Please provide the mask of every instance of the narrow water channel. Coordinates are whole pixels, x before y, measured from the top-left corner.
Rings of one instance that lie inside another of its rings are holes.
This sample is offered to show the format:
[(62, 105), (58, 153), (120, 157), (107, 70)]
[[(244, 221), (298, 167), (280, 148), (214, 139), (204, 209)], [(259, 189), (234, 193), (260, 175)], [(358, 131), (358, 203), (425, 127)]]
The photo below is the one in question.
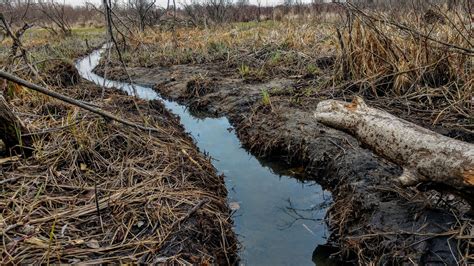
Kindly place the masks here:
[(162, 99), (152, 88), (136, 85), (132, 86), (127, 83), (107, 80), (91, 72), (99, 62), (102, 51), (98, 50), (77, 62), (76, 66), (82, 77), (102, 86), (113, 87), (123, 90), (130, 94), (134, 92), (134, 87), (138, 97), (145, 99), (159, 99), (163, 101), (166, 107), (179, 117), (187, 132), (192, 135), (200, 150), (205, 152), (213, 158), (213, 164), (219, 172), (224, 174), (226, 183), (229, 193), (228, 200), (232, 208), (236, 210), (233, 216), (235, 230), (243, 247), (240, 254), (241, 264), (252, 265), (314, 265), (312, 257), (313, 252), (317, 246), (326, 243), (328, 234), (327, 229), (323, 221), (330, 198), (330, 194), (326, 192), (317, 184), (313, 182), (303, 182), (284, 173), (291, 172), (288, 166), (280, 162), (266, 161), (260, 161), (243, 148), (234, 131), (230, 130), (231, 126), (227, 118), (198, 118), (193, 116), (184, 105)]

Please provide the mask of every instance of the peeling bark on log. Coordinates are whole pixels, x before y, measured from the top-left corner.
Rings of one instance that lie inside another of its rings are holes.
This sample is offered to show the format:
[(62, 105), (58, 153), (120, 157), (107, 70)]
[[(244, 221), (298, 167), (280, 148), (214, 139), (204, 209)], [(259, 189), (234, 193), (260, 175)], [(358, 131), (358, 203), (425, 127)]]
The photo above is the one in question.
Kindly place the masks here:
[(400, 165), (404, 170), (399, 179), (404, 185), (412, 185), (422, 182), (433, 182), (448, 185), (459, 190), (466, 190), (469, 195), (473, 195), (474, 181), (474, 145), (447, 137), (411, 123), (378, 109), (368, 107), (361, 98), (356, 97), (352, 103), (334, 100), (323, 101), (318, 104), (315, 114), (316, 119), (320, 122), (332, 127), (347, 131), (354, 135), (362, 142), (378, 154)]
[(29, 132), (21, 122), (18, 117), (14, 115), (4, 97), (0, 94), (0, 139), (2, 139), (7, 148), (22, 147), (26, 147), (31, 146), (32, 142), (31, 137), (23, 136), (21, 135)]

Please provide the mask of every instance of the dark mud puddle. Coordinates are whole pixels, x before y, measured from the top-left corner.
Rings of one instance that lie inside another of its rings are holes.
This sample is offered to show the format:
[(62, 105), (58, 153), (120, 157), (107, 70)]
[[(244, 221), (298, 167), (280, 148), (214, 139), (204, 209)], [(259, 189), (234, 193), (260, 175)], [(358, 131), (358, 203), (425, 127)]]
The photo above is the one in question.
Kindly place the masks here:
[(280, 162), (270, 161), (262, 162), (243, 149), (227, 118), (199, 118), (192, 115), (184, 106), (163, 99), (151, 88), (137, 85), (133, 86), (127, 83), (107, 80), (91, 72), (99, 62), (101, 51), (96, 51), (87, 57), (77, 62), (77, 67), (82, 77), (101, 85), (118, 88), (132, 94), (136, 91), (138, 97), (145, 99), (160, 99), (175, 114), (179, 116), (185, 128), (194, 138), (200, 150), (206, 152), (214, 159), (213, 164), (226, 178), (226, 185), (229, 191), (229, 204), (235, 211), (233, 218), (236, 232), (243, 247), (240, 255), (242, 263), (253, 265), (314, 265), (312, 258), (313, 252), (317, 246), (327, 243), (328, 230), (323, 220), (328, 206), (331, 200), (330, 193), (325, 191), (317, 184), (313, 182), (304, 182), (294, 178), (299, 172), (298, 168), (292, 168)]

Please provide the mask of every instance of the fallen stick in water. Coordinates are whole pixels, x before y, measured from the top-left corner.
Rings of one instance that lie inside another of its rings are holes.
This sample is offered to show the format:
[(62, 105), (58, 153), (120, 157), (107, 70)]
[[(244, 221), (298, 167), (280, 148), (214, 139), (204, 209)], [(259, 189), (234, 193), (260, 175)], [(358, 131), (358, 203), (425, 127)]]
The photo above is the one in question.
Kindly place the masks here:
[(315, 116), (318, 121), (329, 126), (347, 131), (352, 134), (360, 141), (382, 156), (403, 167), (403, 173), (398, 179), (405, 185), (413, 185), (418, 183), (431, 181), (436, 183), (445, 184), (457, 189), (467, 189), (472, 196), (474, 185), (474, 145), (447, 137), (394, 116), (384, 111), (369, 107), (365, 103), (360, 97), (356, 97), (352, 103), (334, 100), (326, 100), (319, 103), (315, 112)]

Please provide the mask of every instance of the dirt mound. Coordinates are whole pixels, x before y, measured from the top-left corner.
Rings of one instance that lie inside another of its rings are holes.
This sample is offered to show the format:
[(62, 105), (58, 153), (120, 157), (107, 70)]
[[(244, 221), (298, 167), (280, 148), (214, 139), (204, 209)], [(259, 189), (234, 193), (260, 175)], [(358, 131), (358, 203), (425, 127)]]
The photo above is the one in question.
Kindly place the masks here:
[[(259, 112), (255, 105), (262, 105), (258, 101), (246, 111), (231, 111), (229, 115), (243, 144), (261, 155), (281, 154), (291, 162), (304, 163), (306, 172), (332, 193), (334, 204), (327, 213), (327, 222), (332, 232), (331, 243), (341, 249), (339, 255), (346, 259), (355, 258), (359, 264), (382, 263), (408, 263), (412, 260), (419, 263), (442, 263), (455, 264), (462, 259), (469, 247), (463, 237), (469, 235), (472, 225), (466, 213), (469, 208), (460, 198), (445, 192), (440, 193), (430, 189), (426, 191), (414, 188), (402, 188), (394, 181), (403, 171), (397, 166), (360, 147), (358, 142), (353, 137), (341, 132), (324, 126), (311, 119), (312, 113), (298, 110), (290, 107), (285, 103), (273, 98), (273, 112)], [(451, 252), (449, 246), (459, 247)]]
[(44, 69), (41, 74), (45, 82), (49, 85), (57, 87), (67, 87), (75, 85), (79, 83), (80, 77), (79, 73), (75, 67), (72, 63), (60, 60), (55, 60), (50, 63), (45, 65)]
[(200, 97), (208, 94), (215, 91), (214, 85), (212, 80), (206, 77), (200, 76), (198, 76), (194, 78), (187, 82), (186, 87), (186, 98)]

